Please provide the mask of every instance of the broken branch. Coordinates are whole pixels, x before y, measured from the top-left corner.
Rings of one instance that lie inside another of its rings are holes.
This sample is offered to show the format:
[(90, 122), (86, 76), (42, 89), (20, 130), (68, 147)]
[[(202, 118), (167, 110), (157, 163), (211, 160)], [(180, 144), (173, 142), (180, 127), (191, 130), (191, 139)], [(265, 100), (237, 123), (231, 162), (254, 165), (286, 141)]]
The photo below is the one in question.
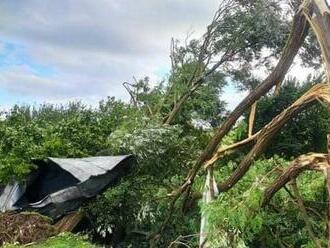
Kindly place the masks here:
[(268, 124), (262, 129), (257, 141), (255, 145), (249, 153), (243, 159), (238, 167), (230, 177), (222, 183), (219, 184), (219, 190), (222, 192), (227, 191), (233, 187), (246, 173), (254, 160), (266, 147), (271, 139), (277, 132), (291, 117), (300, 112), (309, 105), (315, 102), (322, 101), (326, 103), (330, 104), (330, 84), (319, 84), (314, 86), (289, 107), (277, 116)]
[(312, 153), (309, 154), (303, 155), (300, 156), (292, 162), (290, 164), (286, 170), (274, 181), (272, 185), (267, 188), (264, 193), (263, 201), (261, 205), (263, 208), (267, 205), (275, 194), (290, 181), (296, 178), (303, 172), (307, 170), (312, 170), (321, 171), (327, 164), (328, 154)]

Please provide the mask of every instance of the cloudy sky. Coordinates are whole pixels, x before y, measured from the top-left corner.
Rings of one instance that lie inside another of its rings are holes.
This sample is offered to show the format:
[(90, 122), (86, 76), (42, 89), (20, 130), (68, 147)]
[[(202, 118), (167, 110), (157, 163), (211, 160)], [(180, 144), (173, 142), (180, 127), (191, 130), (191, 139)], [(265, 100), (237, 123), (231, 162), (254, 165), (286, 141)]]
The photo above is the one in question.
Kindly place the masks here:
[[(0, 0), (0, 108), (6, 108), (16, 103), (29, 103), (36, 104), (45, 102), (62, 103), (79, 99), (88, 104), (94, 104), (108, 95), (127, 100), (128, 96), (122, 86), (123, 81), (132, 81), (133, 76), (138, 78), (148, 75), (154, 80), (160, 80), (169, 71), (169, 47), (171, 36), (183, 40), (191, 31), (195, 37), (199, 37), (204, 31), (218, 5), (218, 0), (78, 0)], [(230, 106), (234, 106), (239, 98), (232, 96), (236, 93), (233, 88), (228, 88), (224, 97), (229, 101)]]

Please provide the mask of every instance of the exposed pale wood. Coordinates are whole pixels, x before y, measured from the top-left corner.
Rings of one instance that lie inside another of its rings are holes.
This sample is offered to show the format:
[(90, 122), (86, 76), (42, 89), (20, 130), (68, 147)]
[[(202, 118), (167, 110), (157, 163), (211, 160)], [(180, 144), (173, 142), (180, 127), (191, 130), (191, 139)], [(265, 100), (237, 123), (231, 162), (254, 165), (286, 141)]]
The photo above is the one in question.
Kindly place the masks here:
[(222, 183), (218, 185), (220, 191), (226, 191), (232, 188), (245, 174), (249, 170), (250, 166), (254, 160), (267, 146), (270, 140), (285, 123), (296, 114), (300, 112), (309, 105), (316, 102), (321, 101), (330, 104), (330, 84), (319, 84), (314, 86), (289, 107), (277, 116), (268, 124), (262, 129), (260, 134), (256, 143), (250, 152), (243, 159), (240, 164), (229, 178)]
[(255, 118), (257, 105), (257, 102), (254, 102), (251, 107), (250, 113), (249, 116), (248, 133), (248, 137), (250, 138), (253, 134), (253, 130)]
[(61, 219), (54, 225), (57, 231), (60, 232), (71, 232), (79, 223), (82, 219), (84, 215), (80, 212), (75, 212), (65, 216)]
[[(213, 173), (213, 168), (209, 167), (207, 171), (206, 181), (205, 182), (203, 196), (203, 204), (207, 204), (213, 201), (218, 194), (217, 184)], [(209, 228), (209, 223), (208, 225), (209, 219), (208, 221), (209, 217), (203, 210), (201, 214), (200, 236), (199, 244), (199, 248), (207, 248), (211, 247), (208, 241), (208, 237), (207, 236)]]
[(319, 153), (309, 153), (311, 154), (302, 155), (290, 163), (290, 164), (276, 180), (264, 191), (264, 195), (262, 205), (263, 207), (267, 205), (274, 195), (291, 180), (296, 178), (303, 172), (307, 170), (314, 170), (318, 171), (323, 172), (323, 169), (327, 167), (328, 163), (328, 155)]
[(180, 194), (188, 189), (192, 184), (196, 175), (204, 163), (211, 158), (224, 137), (230, 130), (243, 113), (256, 101), (284, 78), (292, 63), (308, 32), (309, 26), (304, 15), (300, 12), (295, 15), (291, 32), (281, 57), (277, 65), (269, 76), (253, 91), (246, 97), (241, 102), (233, 111), (215, 133), (205, 149), (197, 160), (194, 166), (190, 171), (186, 181), (175, 194)]
[(329, 83), (330, 81), (330, 10), (327, 5), (326, 0), (305, 0), (302, 5), (302, 9), (307, 9), (304, 7), (312, 3), (314, 11), (312, 16), (308, 11), (304, 11), (305, 14), (318, 40), (322, 53), (322, 58), (324, 62), (326, 75)]
[(260, 133), (260, 131), (250, 137), (238, 142), (234, 143), (234, 144), (222, 147), (220, 147), (217, 151), (213, 156), (213, 157), (204, 163), (204, 168), (207, 168), (212, 165), (221, 158), (226, 155), (242, 147), (243, 146), (250, 144), (256, 141), (257, 138)]
[(277, 96), (280, 94), (281, 86), (282, 86), (282, 82), (278, 82), (280, 83), (276, 84), (274, 92), (274, 95)]

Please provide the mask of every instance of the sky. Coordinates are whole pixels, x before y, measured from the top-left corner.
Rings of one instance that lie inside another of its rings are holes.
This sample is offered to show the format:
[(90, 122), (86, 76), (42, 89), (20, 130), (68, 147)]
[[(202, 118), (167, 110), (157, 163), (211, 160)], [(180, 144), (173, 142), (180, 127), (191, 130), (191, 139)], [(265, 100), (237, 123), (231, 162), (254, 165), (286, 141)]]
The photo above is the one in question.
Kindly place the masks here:
[[(193, 37), (198, 38), (203, 34), (218, 5), (218, 0), (94, 0), (0, 0), (0, 108), (5, 109), (15, 104), (65, 103), (75, 100), (81, 100), (85, 103), (93, 105), (110, 95), (123, 100), (128, 100), (129, 96), (122, 86), (123, 81), (132, 82), (134, 75), (137, 79), (148, 75), (152, 81), (159, 81), (168, 73), (170, 66), (169, 52), (170, 48), (170, 41), (172, 37), (184, 40), (188, 33)], [(237, 93), (233, 86), (228, 86), (222, 99), (227, 101), (231, 110), (246, 93)], [(292, 70), (295, 75), (302, 77), (306, 72), (298, 66)]]

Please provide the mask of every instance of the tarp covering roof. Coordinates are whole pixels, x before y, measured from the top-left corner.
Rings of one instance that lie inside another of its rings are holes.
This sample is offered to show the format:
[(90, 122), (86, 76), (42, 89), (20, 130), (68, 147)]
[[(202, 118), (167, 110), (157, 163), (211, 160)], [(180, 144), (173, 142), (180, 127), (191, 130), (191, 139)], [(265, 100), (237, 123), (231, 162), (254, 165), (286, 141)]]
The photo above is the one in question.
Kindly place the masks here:
[(34, 160), (33, 162), (37, 165), (37, 169), (30, 174), (24, 184), (16, 182), (7, 185), (0, 190), (0, 210), (4, 212), (10, 210), (31, 210), (39, 212), (53, 218), (57, 218), (79, 207), (85, 199), (90, 198), (95, 196), (127, 173), (131, 166), (133, 157), (130, 155), (122, 156), (108, 156), (80, 158), (49, 158), (46, 160)]
[(98, 176), (106, 174), (107, 172), (111, 170), (121, 162), (129, 156), (101, 156), (99, 157), (75, 158), (55, 158), (49, 157), (48, 160), (53, 162), (68, 172), (81, 182), (85, 181), (89, 179), (94, 176)]

